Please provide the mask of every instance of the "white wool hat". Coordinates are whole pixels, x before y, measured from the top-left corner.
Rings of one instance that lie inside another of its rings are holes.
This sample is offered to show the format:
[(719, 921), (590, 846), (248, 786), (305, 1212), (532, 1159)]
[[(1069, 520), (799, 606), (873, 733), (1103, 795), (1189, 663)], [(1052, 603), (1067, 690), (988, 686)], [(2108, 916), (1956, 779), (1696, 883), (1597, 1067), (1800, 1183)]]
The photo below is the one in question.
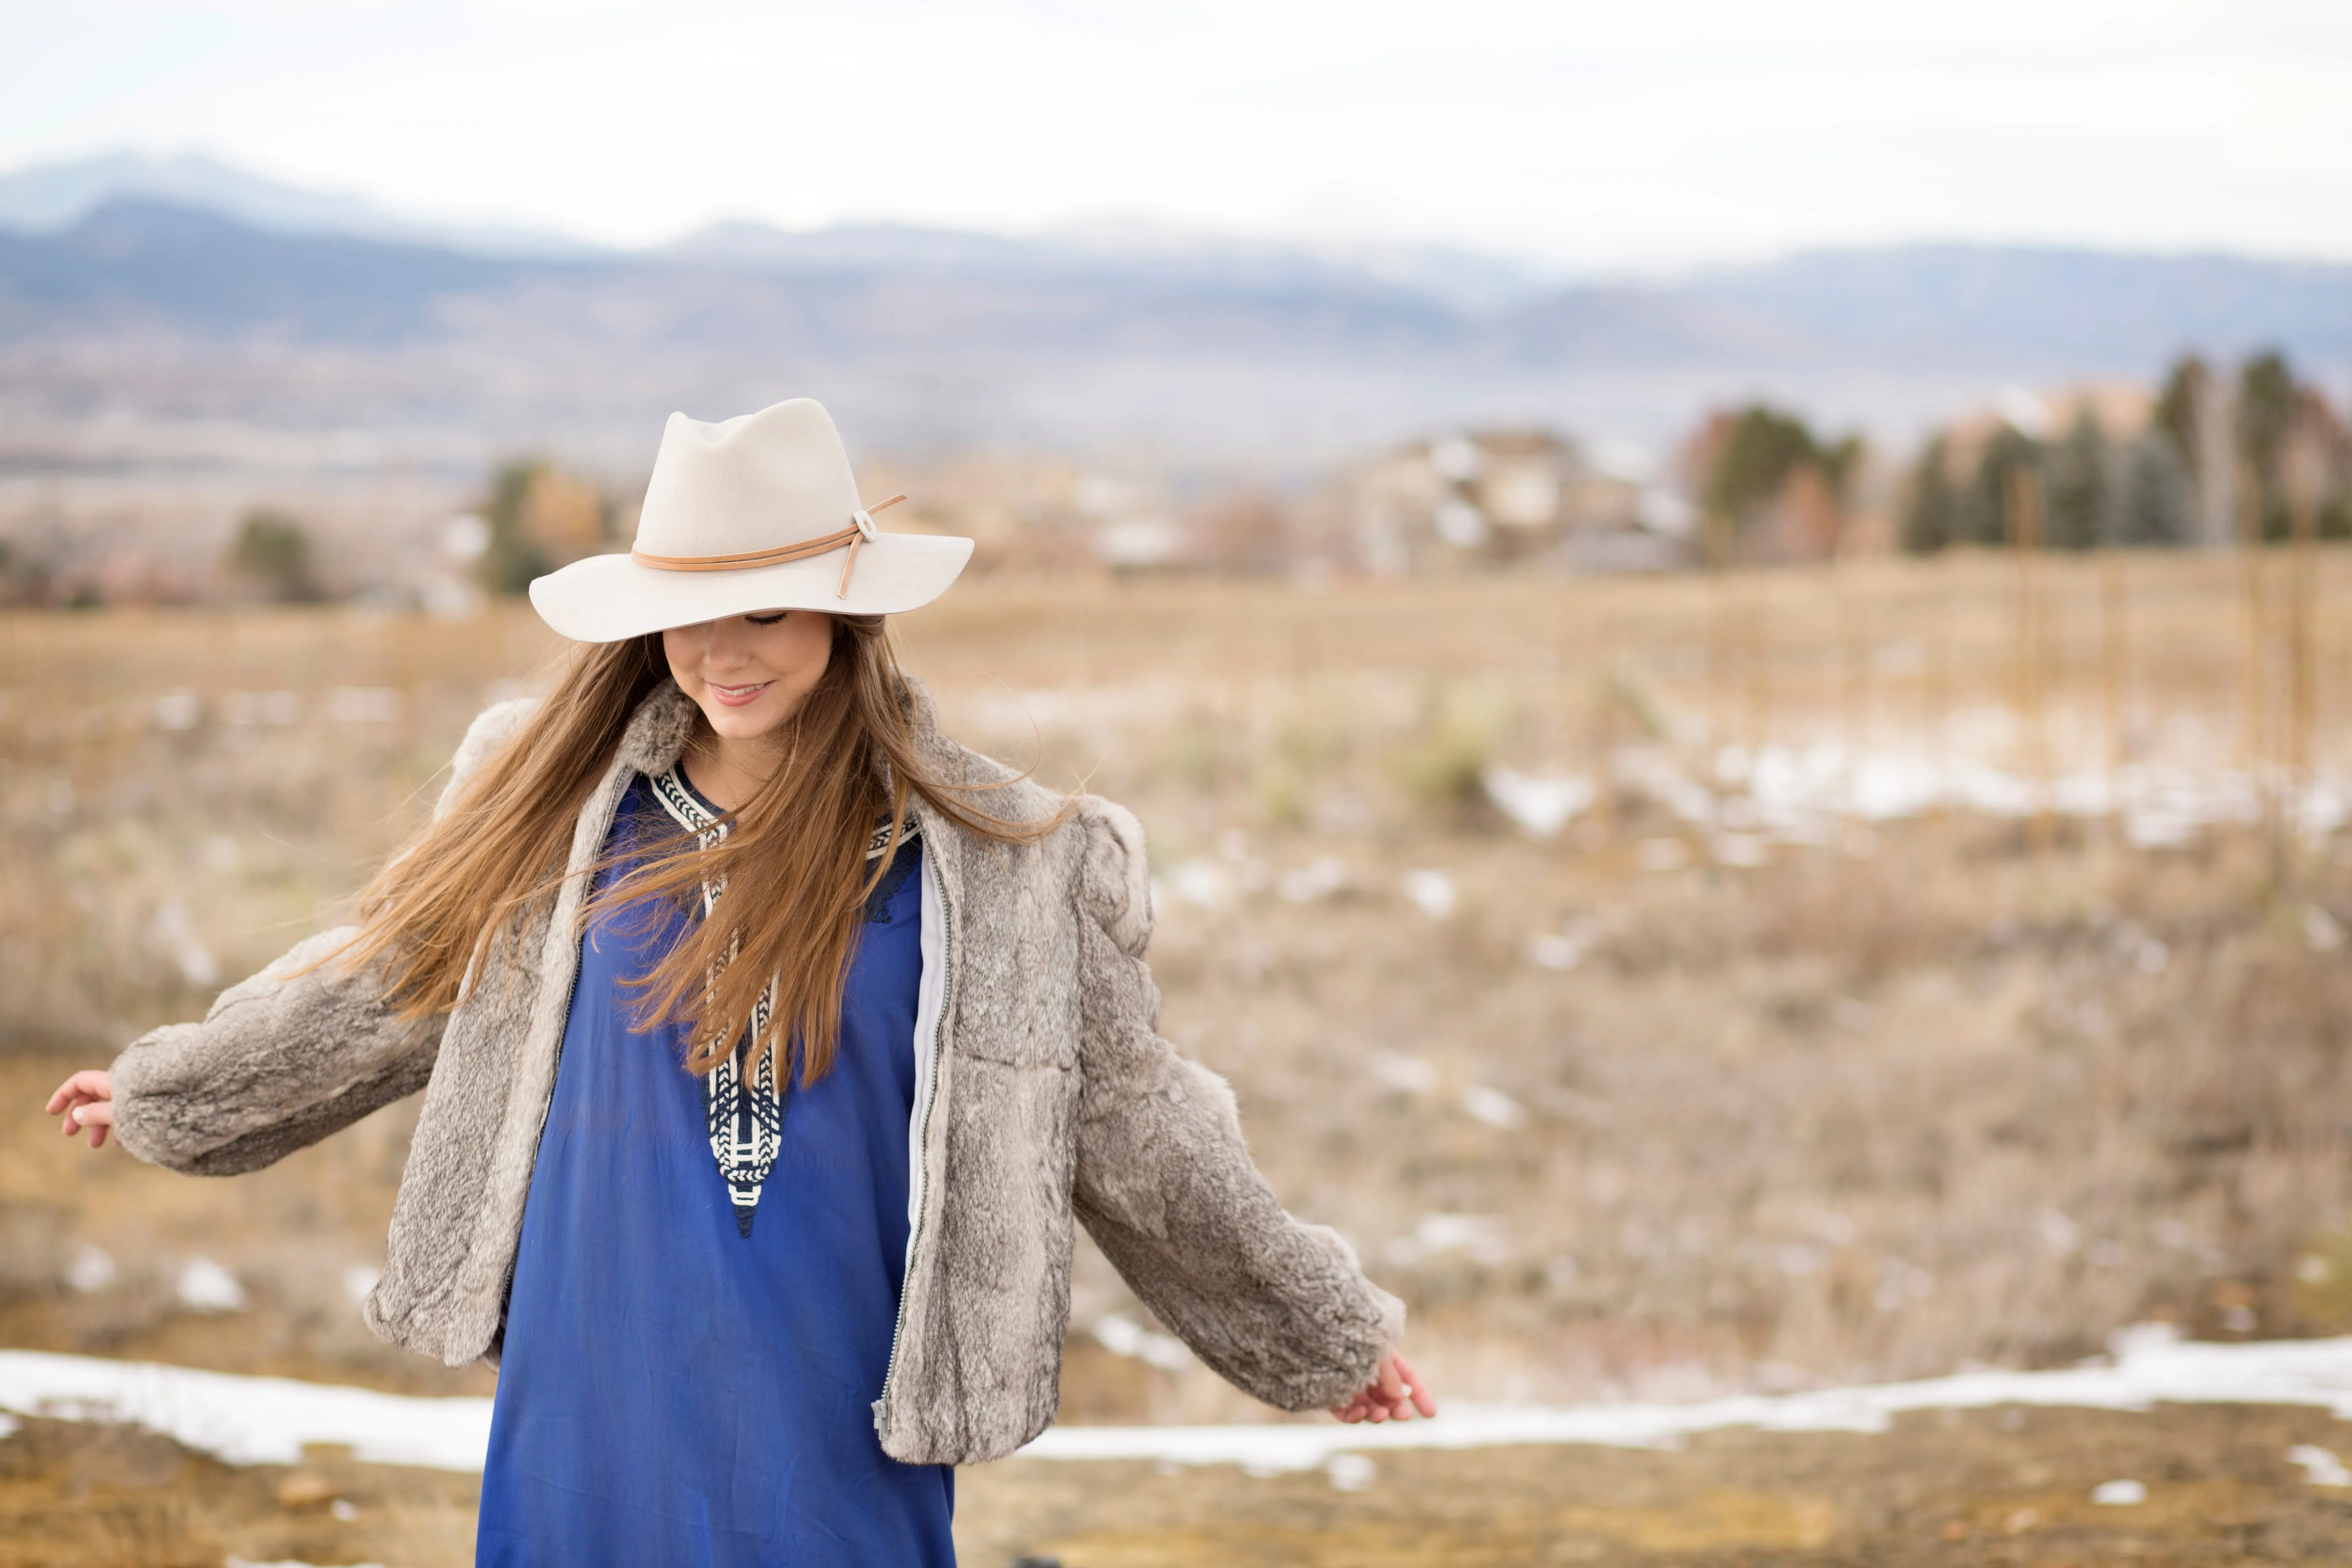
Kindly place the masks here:
[(799, 398), (714, 424), (672, 413), (666, 426), (631, 552), (583, 559), (530, 584), (531, 603), (553, 630), (574, 640), (603, 643), (742, 614), (786, 608), (876, 616), (911, 610), (940, 595), (960, 574), (973, 548), (971, 539), (880, 532), (858, 497), (846, 454), (830, 415), (814, 400)]

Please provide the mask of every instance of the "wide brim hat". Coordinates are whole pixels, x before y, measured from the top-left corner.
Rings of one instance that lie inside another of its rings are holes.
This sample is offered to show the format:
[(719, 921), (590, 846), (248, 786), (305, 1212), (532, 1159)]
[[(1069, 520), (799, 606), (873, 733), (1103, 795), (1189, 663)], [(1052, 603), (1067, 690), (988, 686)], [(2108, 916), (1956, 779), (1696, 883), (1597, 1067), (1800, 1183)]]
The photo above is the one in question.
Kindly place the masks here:
[(889, 615), (914, 609), (938, 597), (959, 575), (974, 548), (970, 539), (880, 531), (868, 508), (861, 503), (845, 450), (828, 412), (814, 399), (799, 398), (714, 424), (672, 413), (665, 428), (631, 552), (581, 560), (530, 584), (531, 604), (555, 632), (577, 641), (604, 643), (742, 614), (791, 608), (855, 615)]

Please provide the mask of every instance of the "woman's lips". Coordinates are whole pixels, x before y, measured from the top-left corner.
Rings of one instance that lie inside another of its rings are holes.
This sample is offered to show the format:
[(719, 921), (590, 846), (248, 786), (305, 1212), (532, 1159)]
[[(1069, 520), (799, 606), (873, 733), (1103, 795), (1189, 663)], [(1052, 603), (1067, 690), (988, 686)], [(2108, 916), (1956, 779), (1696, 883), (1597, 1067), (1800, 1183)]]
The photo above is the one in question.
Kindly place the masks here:
[(745, 686), (728, 686), (708, 682), (708, 689), (716, 700), (724, 705), (733, 707), (745, 706), (757, 700), (773, 682), (762, 682)]

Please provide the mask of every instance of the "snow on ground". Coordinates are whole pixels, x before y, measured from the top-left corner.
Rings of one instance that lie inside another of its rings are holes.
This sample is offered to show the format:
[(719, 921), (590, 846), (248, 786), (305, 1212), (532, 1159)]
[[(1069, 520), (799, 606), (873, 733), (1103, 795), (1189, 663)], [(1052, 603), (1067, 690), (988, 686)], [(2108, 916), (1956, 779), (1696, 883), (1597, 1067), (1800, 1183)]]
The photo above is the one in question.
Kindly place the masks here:
[(480, 1469), (487, 1449), (492, 1403), (487, 1398), (420, 1398), (341, 1386), (51, 1353), (0, 1351), (0, 1409), (27, 1415), (132, 1422), (234, 1464), (295, 1464), (305, 1443), (348, 1444), (358, 1460), (463, 1471)]
[[(1903, 1411), (2019, 1405), (2132, 1410), (2165, 1402), (2317, 1405), (2352, 1420), (2352, 1339), (2231, 1344), (2181, 1342), (2159, 1325), (2118, 1334), (2114, 1354), (2095, 1364), (2046, 1372), (1977, 1371), (1926, 1381), (1773, 1396), (1742, 1395), (1699, 1403), (1524, 1407), (1448, 1403), (1437, 1419), (1377, 1426), (1328, 1423), (1221, 1426), (1055, 1427), (1022, 1451), (1030, 1458), (1239, 1464), (1259, 1473), (1326, 1468), (1337, 1456), (1390, 1448), (1570, 1444), (1672, 1448), (1692, 1434), (1743, 1426), (1776, 1432), (1877, 1432)], [(38, 1352), (0, 1352), (0, 1410), (67, 1418), (128, 1420), (234, 1463), (296, 1463), (305, 1443), (348, 1444), (358, 1460), (478, 1471), (487, 1452), (491, 1401), (482, 1398), (411, 1398), (345, 1387)]]
[[(2129, 841), (2143, 848), (2179, 844), (2208, 826), (2248, 824), (2262, 820), (2265, 781), (2252, 771), (2151, 761), (2134, 763), (2111, 773), (2097, 770), (2054, 771), (2044, 782), (1969, 758), (1939, 758), (1915, 752), (1854, 750), (1827, 742), (1804, 746), (1726, 747), (1714, 757), (1714, 788), (1661, 748), (1624, 748), (1611, 758), (1616, 784), (1653, 798), (1695, 826), (1756, 831), (1786, 843), (1830, 843), (1842, 821), (1885, 822), (1947, 808), (2011, 819), (2046, 810), (2060, 816), (2099, 817), (2120, 814)], [(1595, 784), (1583, 773), (1543, 777), (1494, 766), (1482, 779), (1490, 801), (1531, 837), (1549, 837), (1595, 800)], [(2273, 780), (2282, 809), (2306, 837), (2322, 837), (2352, 823), (2352, 780), (2322, 773), (2291, 792)]]

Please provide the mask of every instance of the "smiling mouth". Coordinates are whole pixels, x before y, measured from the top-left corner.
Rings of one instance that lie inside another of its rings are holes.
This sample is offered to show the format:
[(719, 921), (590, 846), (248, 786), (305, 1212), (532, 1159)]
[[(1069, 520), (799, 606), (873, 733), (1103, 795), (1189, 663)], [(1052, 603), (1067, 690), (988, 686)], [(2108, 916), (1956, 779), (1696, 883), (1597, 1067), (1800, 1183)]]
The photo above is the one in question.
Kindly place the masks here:
[(723, 704), (733, 706), (745, 705), (754, 700), (772, 685), (772, 681), (741, 686), (730, 686), (709, 682), (708, 689), (715, 699)]

